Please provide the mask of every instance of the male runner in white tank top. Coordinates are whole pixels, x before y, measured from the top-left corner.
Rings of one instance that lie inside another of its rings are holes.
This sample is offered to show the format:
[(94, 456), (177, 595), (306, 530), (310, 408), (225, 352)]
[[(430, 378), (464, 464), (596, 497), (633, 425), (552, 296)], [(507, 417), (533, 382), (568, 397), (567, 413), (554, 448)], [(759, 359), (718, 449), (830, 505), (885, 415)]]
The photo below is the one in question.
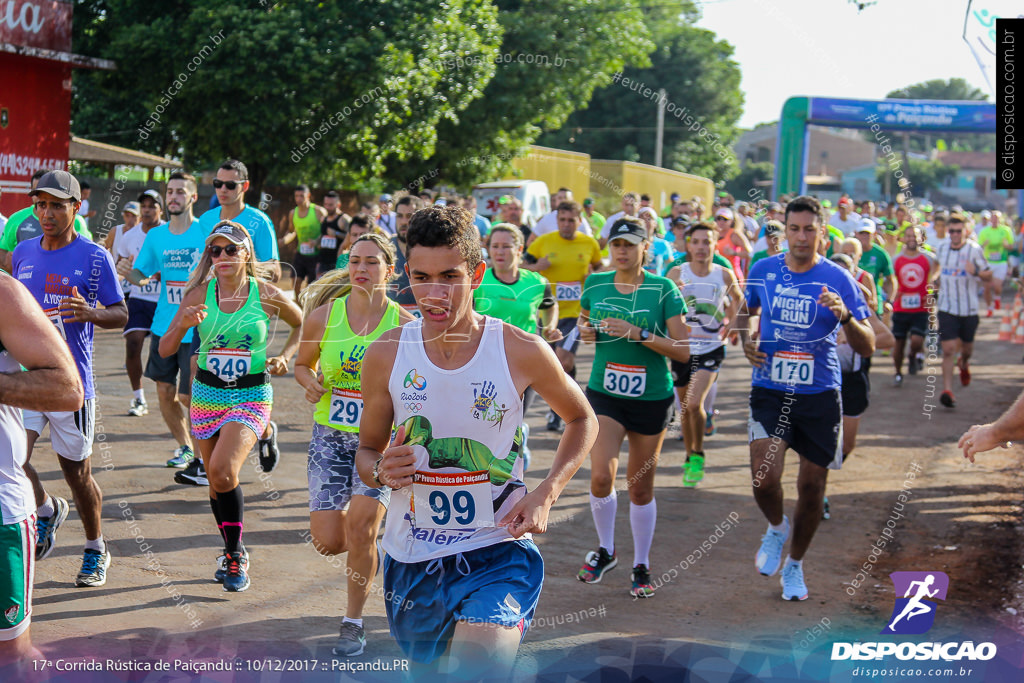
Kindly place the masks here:
[(0, 273), (0, 298), (9, 304), (0, 320), (0, 599), (5, 619), (0, 620), (0, 680), (26, 680), (30, 677), (28, 660), (42, 658), (31, 644), (30, 629), (35, 537), (35, 502), (31, 483), (23, 468), (28, 453), (21, 409), (40, 411), (74, 411), (82, 405), (84, 392), (75, 363), (67, 346), (26, 288), (5, 273)]
[[(391, 632), (408, 657), (423, 669), (413, 675), (445, 674), (466, 680), (507, 676), (536, 607), (543, 581), (543, 561), (529, 534), (545, 532), (550, 508), (579, 467), (597, 436), (597, 420), (578, 386), (566, 374), (545, 341), (473, 310), (473, 293), (484, 274), (477, 231), (467, 210), (433, 206), (414, 213), (407, 235), (407, 271), (422, 319), (386, 333), (367, 350), (362, 366), (363, 376), (390, 379), (364, 384), (357, 469), (367, 486), (394, 488), (382, 545), (386, 552), (383, 573)], [(522, 481), (522, 393), (531, 385), (566, 423), (549, 475), (530, 492)]]

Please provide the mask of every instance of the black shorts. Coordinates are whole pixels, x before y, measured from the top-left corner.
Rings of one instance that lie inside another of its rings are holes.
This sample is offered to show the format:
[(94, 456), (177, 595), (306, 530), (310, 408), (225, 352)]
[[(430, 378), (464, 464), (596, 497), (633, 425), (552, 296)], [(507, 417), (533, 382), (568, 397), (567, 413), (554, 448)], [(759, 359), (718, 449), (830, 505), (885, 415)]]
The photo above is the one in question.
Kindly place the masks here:
[(958, 316), (942, 311), (938, 311), (939, 337), (941, 342), (957, 339), (968, 343), (973, 342), (979, 323), (979, 315)]
[(869, 406), (870, 381), (868, 371), (863, 369), (852, 372), (843, 372), (841, 381), (842, 411), (844, 417), (860, 418)]
[(316, 279), (319, 260), (319, 256), (315, 255), (308, 255), (296, 254), (293, 259), (292, 264), (294, 271), (293, 276), (296, 281), (308, 280), (312, 281)]
[(783, 440), (801, 456), (822, 467), (840, 469), (842, 462), (842, 421), (843, 409), (841, 392), (837, 389), (811, 394), (799, 394), (753, 386), (750, 395), (750, 410), (748, 418), (748, 437), (750, 442), (761, 439), (776, 438)]
[(154, 334), (151, 338), (150, 352), (144, 375), (148, 378), (158, 382), (173, 384), (177, 383), (179, 395), (191, 395), (190, 361), (191, 351), (190, 345), (183, 343), (175, 354), (167, 358), (161, 357), (158, 350), (161, 337)]
[(905, 312), (894, 312), (892, 316), (892, 334), (897, 339), (905, 339), (909, 334), (922, 337), (926, 336), (929, 329), (929, 314), (926, 312), (909, 313)]
[(128, 319), (123, 331), (123, 336), (131, 332), (141, 331), (149, 334), (156, 308), (156, 302), (137, 299), (138, 298), (129, 298), (127, 303), (128, 313)]
[(577, 327), (578, 318), (560, 318), (556, 326), (563, 336), (563, 340), (551, 344), (552, 349), (556, 349), (560, 348), (572, 354), (576, 354), (581, 340), (579, 334)]
[(724, 360), (726, 353), (725, 345), (704, 354), (691, 355), (689, 363), (684, 363), (674, 360), (670, 361), (674, 387), (686, 387), (694, 373), (701, 370), (713, 373), (718, 372)]
[(665, 431), (671, 420), (674, 400), (672, 396), (658, 400), (647, 400), (616, 397), (593, 390), (588, 387), (585, 394), (597, 416), (606, 416), (621, 424), (627, 431), (645, 435), (655, 435)]

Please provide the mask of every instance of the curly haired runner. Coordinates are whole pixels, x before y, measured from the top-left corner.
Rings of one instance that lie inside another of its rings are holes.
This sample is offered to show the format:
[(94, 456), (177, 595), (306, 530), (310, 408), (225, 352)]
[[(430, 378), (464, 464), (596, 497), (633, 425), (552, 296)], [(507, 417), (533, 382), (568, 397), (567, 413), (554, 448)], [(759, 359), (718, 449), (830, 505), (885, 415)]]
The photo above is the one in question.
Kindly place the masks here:
[[(268, 424), (273, 394), (269, 376), (286, 374), (289, 359), (297, 353), (302, 311), (275, 286), (257, 277), (257, 267), (251, 236), (240, 224), (221, 220), (206, 239), (207, 247), (191, 278), (180, 307), (166, 334), (161, 338), (159, 352), (165, 358), (175, 353), (187, 331), (197, 326), (202, 340), (192, 392), (191, 415), (193, 437), (197, 438), (209, 482), (211, 506), (226, 547), (215, 577), (229, 593), (247, 590), (249, 557), (242, 543), (243, 494), (237, 477), (246, 457)], [(293, 328), (280, 356), (267, 357), (269, 319), (276, 315)]]
[(387, 331), (415, 318), (387, 296), (388, 282), (394, 278), (395, 250), (390, 240), (380, 233), (361, 235), (348, 253), (348, 268), (327, 273), (306, 290), (303, 303), (305, 314), (294, 379), (305, 389), (305, 398), (316, 406), (308, 460), (310, 529), (315, 549), (326, 556), (347, 552), (347, 606), (334, 654), (349, 656), (361, 655), (366, 644), (361, 612), (371, 589), (370, 577), (375, 576), (377, 560), (374, 544), (391, 495), (388, 489), (367, 487), (355, 471), (355, 457), (359, 442), (359, 423), (362, 413), (362, 360), (370, 344)]

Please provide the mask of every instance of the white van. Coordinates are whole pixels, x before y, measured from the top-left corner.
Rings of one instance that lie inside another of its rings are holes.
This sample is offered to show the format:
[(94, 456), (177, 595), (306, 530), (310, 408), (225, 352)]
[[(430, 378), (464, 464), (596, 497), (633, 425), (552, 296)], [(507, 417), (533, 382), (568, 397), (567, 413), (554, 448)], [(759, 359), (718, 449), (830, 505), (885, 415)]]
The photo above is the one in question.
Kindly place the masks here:
[(508, 180), (480, 184), (473, 187), (472, 194), (477, 203), (477, 213), (492, 221), (501, 216), (498, 210), (500, 197), (510, 195), (520, 200), (524, 206), (523, 223), (530, 226), (534, 225), (541, 217), (550, 212), (550, 196), (546, 182), (535, 180)]

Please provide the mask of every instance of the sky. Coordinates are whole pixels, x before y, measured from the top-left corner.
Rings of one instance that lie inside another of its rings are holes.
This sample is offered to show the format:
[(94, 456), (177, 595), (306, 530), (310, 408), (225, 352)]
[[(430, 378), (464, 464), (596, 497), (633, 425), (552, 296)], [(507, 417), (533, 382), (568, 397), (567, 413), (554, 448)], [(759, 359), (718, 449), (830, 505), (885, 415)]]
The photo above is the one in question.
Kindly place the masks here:
[[(700, 3), (704, 15), (697, 25), (710, 30), (734, 46), (734, 60), (740, 65), (745, 105), (739, 125), (746, 129), (763, 122), (776, 121), (787, 98), (798, 95), (863, 99), (883, 99), (888, 92), (931, 79), (960, 77), (993, 97), (974, 56), (962, 37), (968, 0), (883, 0), (861, 11), (845, 0), (709, 0)], [(974, 11), (987, 3), (974, 2)]]

